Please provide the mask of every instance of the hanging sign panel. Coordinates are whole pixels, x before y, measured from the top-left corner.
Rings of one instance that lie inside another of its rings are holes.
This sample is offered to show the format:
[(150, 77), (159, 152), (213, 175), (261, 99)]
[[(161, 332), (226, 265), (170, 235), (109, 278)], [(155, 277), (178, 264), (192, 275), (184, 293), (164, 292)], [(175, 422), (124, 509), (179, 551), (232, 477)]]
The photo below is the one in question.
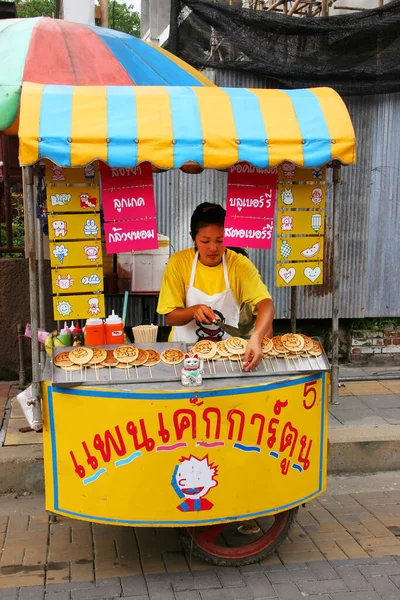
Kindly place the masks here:
[(144, 162), (135, 167), (128, 168), (110, 167), (102, 162), (100, 165), (100, 169), (102, 186), (102, 190), (111, 189), (148, 185), (153, 186), (153, 177), (151, 164), (148, 162)]
[(228, 185), (226, 207), (227, 215), (233, 216), (269, 218), (273, 219), (274, 215), (276, 198), (276, 187), (268, 186), (262, 187), (238, 185)]
[(156, 217), (156, 211), (154, 193), (154, 189), (151, 184), (150, 186), (132, 187), (119, 188), (114, 190), (108, 189), (102, 189), (102, 202), (105, 221), (121, 221), (138, 218), (152, 217)]
[(79, 215), (50, 215), (48, 219), (49, 229), (49, 240), (71, 240), (101, 238), (100, 219), (99, 214), (85, 215), (77, 214)]
[(324, 212), (302, 211), (293, 211), (283, 212), (279, 211), (277, 217), (277, 229), (278, 234), (303, 235), (323, 234), (324, 230)]
[(156, 220), (154, 217), (149, 219), (145, 219), (125, 221), (104, 224), (106, 244), (108, 254), (134, 251), (158, 249), (158, 238)]
[(46, 161), (45, 174), (46, 172), (46, 181), (47, 185), (83, 184), (94, 184), (98, 185), (99, 181), (98, 163), (89, 164), (83, 168), (63, 168), (49, 161)]
[(65, 294), (102, 292), (104, 288), (103, 275), (103, 269), (100, 267), (94, 266), (90, 268), (73, 268), (53, 269), (51, 273), (52, 275), (52, 289), (54, 294)]
[(285, 261), (289, 260), (293, 261), (316, 260), (323, 260), (324, 242), (324, 237), (313, 237), (288, 237), (287, 238), (277, 237), (276, 244), (276, 257), (277, 261)]
[(260, 186), (276, 185), (278, 177), (278, 170), (276, 167), (272, 168), (259, 168), (255, 167), (249, 163), (244, 162), (240, 162), (232, 166), (228, 171), (228, 184)]
[(224, 234), (224, 246), (233, 246), (245, 248), (257, 248), (270, 249), (272, 245), (272, 239), (274, 227), (274, 223), (273, 219), (247, 218), (240, 217), (236, 218), (227, 216), (225, 219)]
[(78, 319), (87, 319), (93, 317), (97, 317), (101, 318), (105, 317), (105, 311), (104, 294), (77, 294), (79, 295), (63, 296), (53, 296), (53, 301), (54, 319), (59, 320), (65, 318), (69, 320)]
[(278, 209), (299, 208), (308, 208), (313, 210), (325, 207), (326, 201), (326, 186), (317, 184), (318, 185), (294, 185), (288, 184), (284, 185), (280, 184), (278, 187)]
[(306, 263), (296, 263), (276, 264), (276, 283), (277, 287), (299, 286), (310, 285), (319, 285), (323, 283), (323, 264), (316, 262), (310, 262)]
[(93, 266), (101, 265), (103, 261), (102, 254), (101, 239), (94, 240), (71, 242), (62, 242), (50, 243), (50, 259), (52, 267), (74, 267), (95, 265)]
[(314, 168), (304, 168), (298, 167), (294, 164), (288, 161), (285, 161), (278, 166), (278, 178), (279, 182), (283, 181), (310, 182), (322, 182), (326, 180), (326, 166)]
[(80, 186), (78, 187), (66, 186), (60, 187), (47, 187), (47, 209), (49, 213), (63, 213), (76, 212), (91, 213), (100, 211), (99, 188), (94, 186)]

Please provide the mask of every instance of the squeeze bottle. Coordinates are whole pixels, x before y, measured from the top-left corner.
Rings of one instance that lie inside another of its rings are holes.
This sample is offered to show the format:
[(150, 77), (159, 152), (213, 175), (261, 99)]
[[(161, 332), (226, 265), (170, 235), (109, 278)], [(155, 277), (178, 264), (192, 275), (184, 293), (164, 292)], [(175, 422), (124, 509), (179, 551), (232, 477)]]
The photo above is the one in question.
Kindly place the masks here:
[(114, 310), (112, 310), (112, 314), (108, 316), (105, 322), (105, 334), (106, 344), (110, 345), (117, 344), (124, 344), (124, 328), (122, 320), (119, 316), (114, 313)]
[(105, 332), (103, 320), (99, 318), (90, 318), (86, 321), (85, 330), (85, 346), (99, 346), (104, 345), (105, 337)]
[(72, 335), (71, 331), (68, 327), (66, 322), (64, 322), (64, 328), (61, 329), (57, 337), (58, 337), (59, 341), (65, 346), (71, 346), (72, 342)]
[(78, 320), (74, 328), (72, 328), (72, 345), (75, 346), (80, 346), (84, 345), (84, 335), (79, 322)]

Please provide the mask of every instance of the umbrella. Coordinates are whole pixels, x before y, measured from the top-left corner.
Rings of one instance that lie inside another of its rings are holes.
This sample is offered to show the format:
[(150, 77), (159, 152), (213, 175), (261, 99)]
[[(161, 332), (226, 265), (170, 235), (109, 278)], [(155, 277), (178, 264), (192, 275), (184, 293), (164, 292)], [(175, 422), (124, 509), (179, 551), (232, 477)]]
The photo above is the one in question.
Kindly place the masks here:
[(124, 33), (100, 27), (85, 25), (43, 17), (22, 19), (6, 19), (0, 21), (0, 56), (2, 57), (0, 71), (0, 130), (6, 130), (10, 128), (9, 133), (17, 133), (16, 120), (18, 113), (21, 85), (25, 82), (60, 85), (91, 86), (213, 86), (212, 82), (192, 67), (163, 49)]

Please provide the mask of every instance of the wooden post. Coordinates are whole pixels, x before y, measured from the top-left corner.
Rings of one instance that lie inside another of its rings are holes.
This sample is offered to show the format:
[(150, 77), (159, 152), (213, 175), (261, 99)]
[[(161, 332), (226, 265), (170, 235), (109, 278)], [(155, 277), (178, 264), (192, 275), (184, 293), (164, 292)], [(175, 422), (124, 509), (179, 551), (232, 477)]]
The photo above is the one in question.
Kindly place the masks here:
[(108, 0), (99, 0), (100, 2), (101, 15), (100, 22), (100, 26), (108, 28)]

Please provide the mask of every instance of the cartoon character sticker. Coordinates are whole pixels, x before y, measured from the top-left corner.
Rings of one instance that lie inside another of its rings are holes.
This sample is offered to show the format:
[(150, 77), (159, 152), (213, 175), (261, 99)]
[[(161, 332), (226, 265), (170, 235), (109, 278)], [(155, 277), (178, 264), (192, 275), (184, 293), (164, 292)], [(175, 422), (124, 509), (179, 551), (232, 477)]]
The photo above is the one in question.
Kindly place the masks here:
[(322, 188), (316, 187), (315, 189), (314, 187), (311, 193), (311, 201), (317, 206), (322, 202), (323, 198), (323, 192)]
[(281, 230), (284, 231), (292, 231), (294, 226), (293, 223), (293, 216), (285, 215), (281, 215)]
[(96, 224), (94, 219), (87, 219), (85, 224), (83, 230), (86, 236), (97, 236), (98, 232), (98, 228)]
[(72, 308), (71, 304), (67, 301), (60, 301), (57, 305), (57, 310), (61, 316), (65, 317), (66, 316), (70, 315), (73, 309)]
[(70, 274), (68, 273), (65, 275), (58, 274), (58, 275), (55, 282), (57, 287), (58, 287), (63, 290), (69, 289), (69, 288), (73, 286), (73, 280)]
[(54, 236), (57, 237), (65, 237), (67, 233), (67, 221), (58, 220), (57, 221), (53, 221), (52, 226), (52, 228), (54, 232)]
[(92, 164), (88, 164), (88, 165), (84, 167), (84, 174), (86, 179), (89, 180), (94, 180), (95, 176), (96, 173), (95, 168)]
[(281, 200), (283, 204), (288, 205), (292, 205), (294, 201), (293, 192), (292, 188), (284, 188), (281, 192)]
[(88, 314), (89, 314), (93, 316), (100, 313), (101, 311), (100, 307), (99, 306), (99, 299), (97, 298), (90, 298), (88, 301), (89, 306), (88, 310)]
[(207, 455), (200, 459), (192, 455), (188, 457), (182, 457), (179, 461), (180, 464), (176, 466), (172, 478), (172, 485), (179, 498), (184, 501), (176, 508), (182, 512), (188, 512), (209, 510), (214, 506), (212, 502), (205, 497), (211, 489), (217, 486), (218, 482), (215, 478), (218, 474), (218, 467), (214, 463), (210, 463)]
[(281, 165), (285, 179), (293, 179), (295, 175), (296, 167), (294, 164), (288, 161), (284, 161)]
[(99, 246), (85, 246), (84, 249), (84, 253), (86, 254), (86, 258), (91, 262), (97, 262), (99, 258), (100, 249)]
[(63, 244), (59, 245), (56, 245), (52, 252), (53, 252), (54, 257), (59, 260), (62, 265), (64, 261), (64, 260), (68, 255), (68, 248)]
[(65, 181), (65, 176), (63, 172), (63, 169), (57, 165), (53, 164), (51, 168), (52, 172), (52, 178), (51, 176), (52, 181)]
[(315, 179), (322, 179), (323, 175), (323, 169), (321, 168), (316, 168), (312, 170), (312, 178)]
[(63, 206), (68, 205), (71, 200), (71, 194), (64, 193), (62, 194), (57, 193), (50, 196), (50, 201), (52, 206)]
[(82, 195), (81, 193), (79, 197), (80, 201), (80, 205), (82, 209), (95, 209), (97, 205), (97, 199), (95, 198), (90, 197), (89, 194), (83, 193)]

